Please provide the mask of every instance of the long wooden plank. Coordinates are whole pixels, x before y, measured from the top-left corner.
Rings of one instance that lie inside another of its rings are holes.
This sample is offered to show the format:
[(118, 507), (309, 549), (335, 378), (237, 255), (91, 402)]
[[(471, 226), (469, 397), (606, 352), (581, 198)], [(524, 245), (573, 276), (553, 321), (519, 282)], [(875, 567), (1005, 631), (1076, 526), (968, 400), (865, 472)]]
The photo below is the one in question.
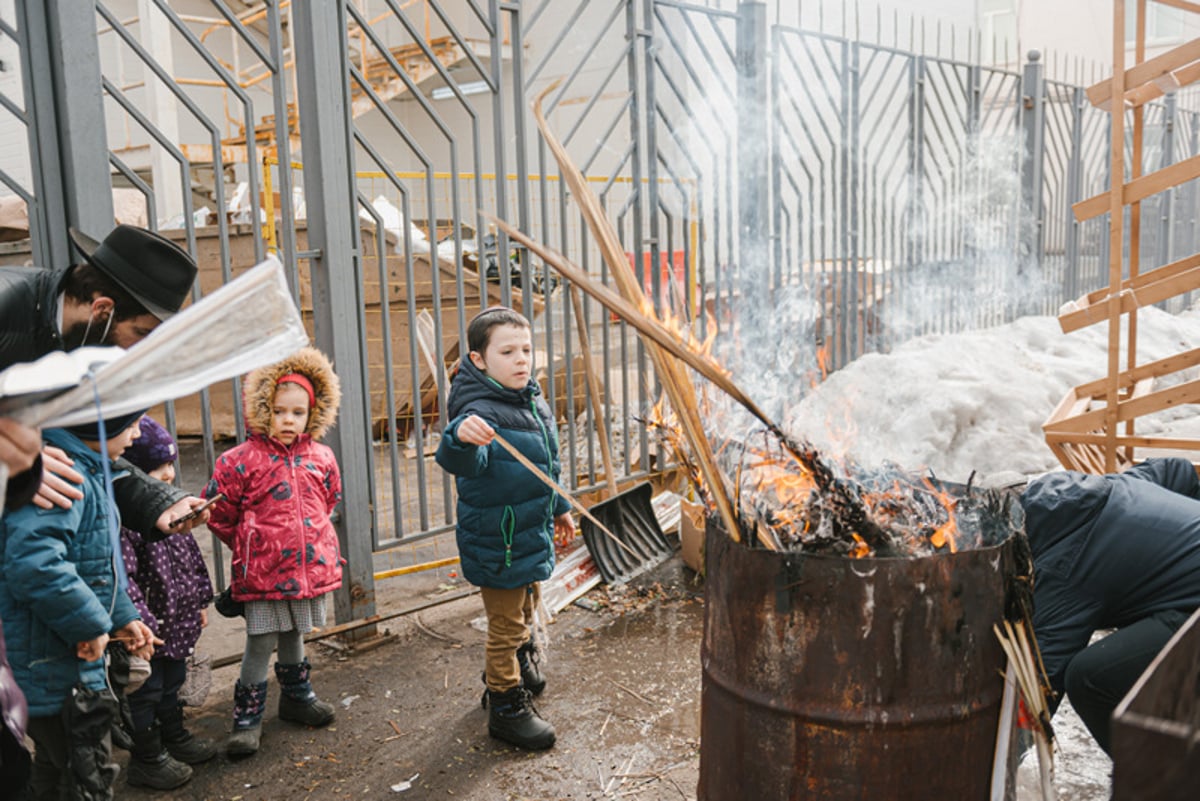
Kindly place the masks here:
[[(1127, 205), (1140, 201), (1150, 196), (1193, 179), (1200, 177), (1200, 154), (1123, 184), (1122, 192), (1122, 204)], [(1077, 221), (1082, 222), (1096, 217), (1110, 209), (1110, 192), (1106, 192), (1073, 204), (1072, 210)]]
[[(1200, 348), (1194, 348), (1152, 362), (1148, 362), (1120, 373), (1118, 377), (1118, 390), (1125, 390), (1144, 379), (1161, 377), (1200, 365)], [(1090, 398), (1098, 397), (1108, 389), (1108, 378), (1104, 378), (1076, 386), (1072, 391), (1074, 396)]]
[[(1119, 290), (1135, 289), (1192, 269), (1200, 265), (1200, 253), (1196, 253), (1130, 278), (1124, 279), (1119, 286)], [(1108, 287), (1086, 294), (1080, 307), (1085, 307), (1107, 299), (1113, 290)]]
[[(1115, 423), (1124, 422), (1180, 404), (1200, 402), (1200, 378), (1176, 386), (1153, 392), (1138, 398), (1117, 402), (1115, 412)], [(1056, 433), (1067, 432), (1090, 433), (1102, 428), (1113, 410), (1108, 405), (1074, 417), (1048, 423), (1043, 426), (1043, 430)], [(1112, 435), (1106, 433), (1107, 441), (1112, 441)]]
[[(1121, 295), (1121, 314), (1127, 314), (1139, 308), (1143, 308), (1193, 290), (1200, 288), (1200, 265), (1191, 270), (1171, 276), (1159, 281), (1151, 282), (1135, 290), (1125, 290)], [(1108, 309), (1106, 305), (1093, 305), (1074, 312), (1069, 312), (1059, 316), (1060, 327), (1065, 334), (1094, 324), (1107, 319)]]
[[(1131, 67), (1125, 71), (1124, 92), (1128, 92), (1200, 59), (1200, 37), (1181, 45), (1156, 57)], [(1098, 107), (1106, 104), (1112, 96), (1112, 82), (1110, 77), (1089, 87), (1086, 91), (1089, 100), (1093, 105)]]
[[(1173, 437), (1133, 436), (1117, 434), (1117, 443), (1123, 447), (1151, 448), (1165, 450), (1191, 450), (1200, 449), (1200, 439)], [(1057, 444), (1102, 445), (1107, 441), (1107, 435), (1101, 432), (1069, 433), (1051, 432), (1046, 434), (1047, 442), (1053, 442)]]

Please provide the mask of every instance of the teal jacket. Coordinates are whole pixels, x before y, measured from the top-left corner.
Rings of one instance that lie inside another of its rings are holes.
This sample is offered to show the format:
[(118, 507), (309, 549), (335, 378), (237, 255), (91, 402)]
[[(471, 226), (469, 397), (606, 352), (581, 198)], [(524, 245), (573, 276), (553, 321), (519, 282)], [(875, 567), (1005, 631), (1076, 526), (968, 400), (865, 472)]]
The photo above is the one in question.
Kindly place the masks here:
[(483, 419), (533, 463), (557, 481), (560, 471), (556, 429), (549, 409), (535, 380), (519, 391), (506, 388), (486, 376), (467, 360), (462, 363), (453, 381), (447, 408), (452, 420), (444, 432), (434, 459), (457, 479), (457, 543), (464, 577), (474, 585), (505, 590), (547, 580), (554, 568), (553, 518), (570, 510), (568, 502), (544, 484), (497, 443), (482, 447), (458, 441), (456, 432), (463, 419), (472, 413)]
[(84, 476), (83, 498), (68, 509), (44, 510), (30, 504), (0, 518), (0, 611), (8, 657), (18, 684), (26, 694), (31, 718), (58, 714), (76, 683), (97, 691), (106, 685), (104, 659), (83, 662), (75, 656), (77, 644), (123, 627), (140, 616), (127, 595), (116, 583), (101, 457), (68, 432), (48, 429), (43, 436), (51, 444), (63, 449), (75, 462), (75, 469)]

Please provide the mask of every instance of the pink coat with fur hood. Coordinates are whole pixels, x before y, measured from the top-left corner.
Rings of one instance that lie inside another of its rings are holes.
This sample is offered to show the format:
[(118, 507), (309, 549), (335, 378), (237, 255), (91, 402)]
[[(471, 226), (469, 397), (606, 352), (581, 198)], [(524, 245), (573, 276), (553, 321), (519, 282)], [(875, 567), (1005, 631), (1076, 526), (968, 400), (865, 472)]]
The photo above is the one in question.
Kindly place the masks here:
[[(203, 496), (210, 497), (222, 492), (226, 499), (215, 504), (208, 526), (232, 551), (231, 591), (236, 601), (312, 599), (341, 586), (341, 560), (338, 539), (329, 515), (342, 498), (340, 473), (331, 448), (317, 441), (335, 420), (340, 396), (339, 383), (326, 356), (309, 347), (280, 363), (253, 372), (245, 378), (244, 390), (247, 424), (254, 432), (245, 442), (222, 454)], [(312, 384), (316, 401), (309, 414), (306, 430), (289, 447), (270, 435), (276, 380), (292, 372), (306, 376)]]

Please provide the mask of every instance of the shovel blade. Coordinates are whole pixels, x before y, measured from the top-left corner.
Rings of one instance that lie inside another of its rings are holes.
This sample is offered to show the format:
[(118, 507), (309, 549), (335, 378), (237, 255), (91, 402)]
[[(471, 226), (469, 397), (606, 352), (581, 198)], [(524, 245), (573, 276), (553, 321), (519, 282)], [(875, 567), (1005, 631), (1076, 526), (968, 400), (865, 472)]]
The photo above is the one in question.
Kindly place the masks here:
[(582, 532), (585, 543), (604, 580), (609, 584), (618, 585), (659, 564), (672, 554), (672, 549), (663, 532), (652, 507), (651, 498), (652, 489), (650, 483), (642, 483), (590, 507), (589, 511), (609, 529), (628, 549), (621, 547), (585, 517), (582, 521)]

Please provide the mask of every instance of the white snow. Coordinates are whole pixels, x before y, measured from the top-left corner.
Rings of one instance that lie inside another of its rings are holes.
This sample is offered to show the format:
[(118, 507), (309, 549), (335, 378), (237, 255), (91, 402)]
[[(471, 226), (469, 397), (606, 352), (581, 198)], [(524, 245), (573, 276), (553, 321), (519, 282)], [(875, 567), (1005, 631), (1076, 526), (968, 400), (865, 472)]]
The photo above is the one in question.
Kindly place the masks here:
[[(930, 335), (911, 340), (888, 354), (868, 354), (835, 373), (786, 413), (785, 428), (813, 442), (830, 456), (847, 456), (867, 467), (889, 461), (911, 470), (930, 469), (941, 478), (964, 482), (973, 470), (983, 474), (1012, 470), (1030, 475), (1060, 468), (1045, 441), (1040, 427), (1071, 388), (1107, 375), (1107, 326), (1103, 323), (1064, 335), (1055, 317), (1026, 317), (996, 328), (954, 335)], [(1152, 307), (1138, 312), (1138, 365), (1188, 350), (1200, 342), (1200, 312), (1189, 310), (1176, 316)], [(1137, 434), (1200, 437), (1200, 425), (1193, 407), (1183, 406), (1137, 420)], [(1156, 389), (1198, 376), (1196, 369), (1163, 377)]]

